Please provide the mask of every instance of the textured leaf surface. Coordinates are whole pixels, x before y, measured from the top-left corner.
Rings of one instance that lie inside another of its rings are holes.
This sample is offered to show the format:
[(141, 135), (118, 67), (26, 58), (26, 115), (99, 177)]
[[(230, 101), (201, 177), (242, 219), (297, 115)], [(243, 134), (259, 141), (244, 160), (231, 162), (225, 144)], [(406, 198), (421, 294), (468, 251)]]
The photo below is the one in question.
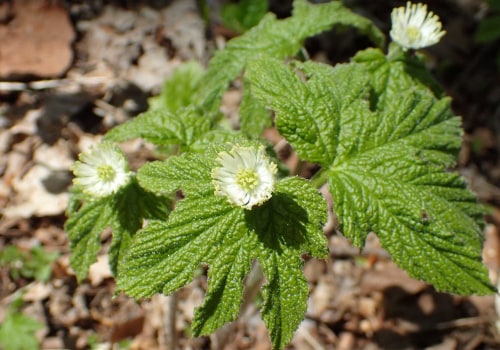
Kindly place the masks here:
[[(454, 165), (461, 142), (460, 119), (452, 114), (448, 99), (438, 100), (425, 88), (403, 89), (404, 84), (396, 88), (387, 83), (379, 84), (369, 76), (380, 72), (371, 68), (370, 63), (343, 65), (332, 68), (315, 63), (295, 64), (305, 79), (301, 79), (292, 69), (275, 60), (265, 59), (249, 65), (247, 77), (252, 83), (254, 93), (276, 111), (278, 128), (302, 158), (321, 164), (325, 169), (342, 232), (358, 246), (362, 246), (368, 233), (374, 231), (396, 262), (412, 276), (432, 283), (437, 289), (463, 294), (485, 294), (493, 291), (481, 260), (482, 231), (482, 210), (462, 179), (455, 173), (447, 172), (447, 168)], [(375, 95), (376, 103), (370, 104), (369, 92)], [(397, 79), (389, 73), (386, 79)]]
[(263, 311), (264, 319), (269, 327), (274, 348), (283, 348), (304, 316), (308, 291), (302, 272), (301, 254), (306, 252), (316, 257), (325, 257), (327, 253), (327, 243), (322, 231), (322, 226), (326, 220), (326, 202), (306, 179), (288, 178), (277, 183), (273, 197), (261, 206), (250, 211), (230, 205), (226, 198), (214, 196), (210, 174), (217, 152), (209, 151), (204, 154), (187, 154), (145, 166), (138, 172), (139, 181), (145, 188), (164, 191), (181, 188), (187, 197), (179, 201), (167, 221), (153, 220), (134, 237), (132, 245), (119, 273), (118, 287), (133, 297), (147, 297), (159, 292), (168, 294), (190, 282), (197, 267), (206, 264), (209, 270), (208, 288), (204, 302), (196, 311), (193, 323), (194, 335), (207, 334), (236, 318), (240, 307), (243, 290), (242, 280), (248, 273), (253, 259), (259, 259), (269, 283), (265, 288), (266, 300)]
[(437, 289), (462, 294), (484, 294), (492, 292), (485, 268), (481, 260), (481, 211), (474, 196), (466, 189), (466, 184), (457, 174), (446, 172), (446, 167), (452, 165), (460, 145), (460, 120), (451, 113), (447, 100), (437, 101), (424, 95), (410, 94), (391, 101), (391, 105), (371, 123), (354, 122), (342, 124), (341, 130), (352, 130), (359, 128), (358, 139), (353, 140), (353, 135), (339, 135), (341, 143), (349, 142), (351, 146), (339, 155), (329, 171), (329, 187), (335, 200), (336, 212), (340, 219), (342, 231), (359, 246), (363, 245), (367, 232), (374, 231), (379, 237), (383, 245), (391, 254), (394, 260), (412, 276), (432, 283)]
[(116, 275), (119, 264), (128, 249), (130, 243), (133, 236), (142, 226), (144, 219), (165, 219), (168, 215), (172, 199), (168, 196), (159, 196), (145, 191), (134, 182), (133, 185), (128, 187), (126, 191), (120, 192), (117, 196), (113, 198), (113, 220), (111, 224), (112, 228), (112, 242), (109, 249), (109, 261), (112, 272)]
[(261, 100), (254, 97), (251, 91), (251, 87), (249, 83), (245, 82), (244, 92), (240, 106), (239, 113), (241, 130), (251, 137), (254, 138), (258, 138), (266, 127), (270, 127), (272, 123), (270, 114), (266, 107)]
[(188, 108), (180, 110), (175, 113), (164, 110), (151, 110), (144, 113), (125, 123), (114, 128), (105, 135), (105, 140), (120, 142), (136, 138), (141, 138), (150, 142), (156, 145), (169, 145), (174, 144), (186, 148), (210, 129), (210, 119), (197, 115), (194, 110)]
[[(144, 230), (139, 233), (132, 246), (126, 262), (119, 278), (119, 287), (133, 297), (148, 297), (159, 292), (168, 294), (183, 286), (192, 280), (194, 271), (202, 262), (209, 262), (211, 257), (219, 251), (218, 247), (232, 234), (237, 236), (240, 232), (233, 227), (240, 221), (237, 217), (243, 214), (228, 205), (224, 198), (212, 196), (203, 198), (199, 197), (195, 200), (184, 200), (178, 203), (168, 222), (160, 221), (151, 221)], [(212, 266), (215, 270), (218, 266)]]
[(317, 64), (311, 65), (305, 63), (302, 67), (308, 75), (308, 80), (305, 84), (294, 71), (279, 61), (268, 57), (263, 56), (249, 64), (246, 76), (252, 83), (254, 94), (268, 104), (276, 113), (276, 124), (279, 131), (292, 145), (298, 154), (304, 159), (327, 166), (334, 161), (338, 145), (339, 124), (334, 122), (348, 109), (360, 103), (359, 98), (363, 97), (368, 91), (367, 85), (369, 77), (361, 66), (346, 66), (338, 65), (334, 70), (329, 66)]
[(80, 281), (86, 277), (90, 265), (96, 261), (96, 257), (100, 247), (100, 236), (103, 230), (111, 225), (112, 215), (108, 197), (100, 200), (85, 202), (78, 211), (69, 216), (65, 224), (65, 230), (68, 234), (70, 241), (70, 248), (71, 252), (70, 263), (77, 277)]
[(308, 287), (302, 272), (303, 263), (300, 257), (301, 252), (308, 251), (312, 256), (323, 258), (327, 257), (327, 243), (321, 228), (326, 221), (325, 201), (320, 195), (306, 180), (299, 178), (287, 178), (277, 184), (276, 193), (265, 206), (247, 214), (247, 221), (253, 232), (257, 234), (260, 251), (258, 256), (268, 282), (263, 288), (264, 303), (262, 309), (262, 315), (265, 323), (270, 332), (273, 347), (279, 349), (285, 347), (290, 341), (295, 331), (303, 319), (307, 307)]
[(205, 101), (206, 106), (210, 109), (217, 109), (220, 102), (220, 98), (230, 82), (236, 78), (245, 67), (248, 62), (258, 55), (263, 54), (278, 58), (283, 58), (295, 55), (300, 49), (304, 40), (309, 37), (317, 34), (332, 27), (336, 24), (347, 24), (361, 27), (366, 32), (370, 32), (372, 38), (377, 38), (377, 44), (382, 44), (384, 35), (368, 20), (353, 13), (342, 5), (341, 1), (335, 1), (327, 3), (313, 5), (304, 0), (295, 0), (292, 17), (278, 21), (273, 14), (267, 14), (258, 25), (254, 27), (243, 35), (228, 42), (224, 50), (218, 51), (211, 61), (208, 69), (200, 84), (199, 99)]
[[(116, 274), (119, 263), (129, 246), (132, 237), (142, 226), (143, 219), (167, 218), (171, 201), (169, 197), (163, 197), (148, 193), (141, 189), (134, 181), (114, 196), (92, 201), (93, 200), (84, 201), (79, 208), (74, 208), (68, 212), (68, 219), (65, 225), (65, 229), (69, 234), (71, 255), (70, 262), (79, 280), (84, 279), (91, 264), (94, 263), (101, 246), (100, 241), (101, 234), (106, 228), (111, 227), (113, 238), (109, 249), (110, 265), (112, 272)], [(73, 198), (77, 202), (78, 198)]]
[[(181, 188), (187, 195), (200, 196), (213, 194), (214, 188), (210, 181), (210, 176), (211, 168), (214, 164), (213, 160), (209, 161), (204, 157), (198, 154), (191, 153), (176, 157), (171, 157), (164, 161), (157, 161), (149, 163), (140, 168), (137, 175), (138, 180), (141, 186), (147, 190), (154, 193), (171, 193)], [(215, 160), (215, 153), (213, 157)]]
[(353, 59), (353, 61), (364, 65), (370, 73), (371, 77), (370, 83), (374, 92), (371, 97), (372, 103), (376, 108), (383, 109), (388, 101), (399, 96), (402, 91), (417, 90), (423, 92), (431, 91), (437, 98), (444, 97), (444, 91), (429, 72), (422, 58), (418, 56), (409, 56), (396, 48), (388, 58), (380, 49), (368, 49), (358, 53)]
[(204, 73), (204, 70), (198, 62), (192, 61), (183, 64), (173, 72), (172, 76), (165, 82), (160, 95), (153, 97), (148, 100), (150, 106), (150, 110), (159, 110), (168, 111), (174, 113), (180, 109), (188, 107), (197, 103), (195, 96), (200, 80)]
[(307, 308), (307, 300), (309, 292), (307, 283), (301, 271), (303, 263), (300, 258), (287, 252), (281, 254), (277, 252), (273, 252), (262, 263), (269, 281), (263, 288), (263, 295), (264, 303), (261, 310), (263, 319), (270, 332), (273, 347), (279, 349), (284, 348), (290, 341), (295, 331), (300, 323), (303, 319)]

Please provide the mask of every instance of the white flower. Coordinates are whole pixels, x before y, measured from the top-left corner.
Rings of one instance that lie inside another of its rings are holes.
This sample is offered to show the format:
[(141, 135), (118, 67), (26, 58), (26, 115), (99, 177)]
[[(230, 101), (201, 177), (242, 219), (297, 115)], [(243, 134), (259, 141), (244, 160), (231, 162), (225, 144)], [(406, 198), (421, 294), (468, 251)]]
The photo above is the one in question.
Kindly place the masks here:
[(79, 155), (79, 161), (76, 161), (71, 168), (75, 176), (73, 183), (81, 188), (87, 194), (97, 197), (104, 197), (114, 193), (127, 184), (132, 176), (129, 170), (129, 165), (124, 155), (121, 150), (116, 144), (109, 142), (102, 142)]
[(431, 11), (427, 11), (427, 6), (423, 4), (414, 4), (407, 2), (406, 7), (394, 8), (391, 14), (392, 26), (390, 33), (391, 39), (405, 49), (418, 49), (433, 45), (439, 42), (441, 38), (446, 32), (442, 30), (442, 25), (438, 16)]
[(222, 196), (227, 196), (229, 203), (248, 209), (261, 204), (268, 200), (271, 196), (274, 189), (275, 177), (277, 170), (276, 164), (271, 161), (266, 154), (263, 145), (258, 148), (254, 147), (243, 147), (235, 146), (228, 152), (220, 152), (217, 161), (220, 165), (212, 170), (212, 181), (215, 187), (215, 195)]

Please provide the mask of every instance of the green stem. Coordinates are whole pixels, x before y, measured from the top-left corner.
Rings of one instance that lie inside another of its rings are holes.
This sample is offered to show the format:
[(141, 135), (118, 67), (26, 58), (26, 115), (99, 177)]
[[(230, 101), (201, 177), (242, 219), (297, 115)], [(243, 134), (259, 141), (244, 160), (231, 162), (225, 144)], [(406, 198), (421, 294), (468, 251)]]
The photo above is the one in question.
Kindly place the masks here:
[(322, 168), (315, 174), (313, 176), (310, 181), (311, 181), (311, 184), (318, 189), (322, 187), (321, 186), (327, 182), (328, 176), (327, 171), (323, 168)]
[(395, 43), (391, 43), (389, 46), (388, 52), (387, 55), (387, 59), (390, 61), (399, 60), (407, 54), (404, 49)]

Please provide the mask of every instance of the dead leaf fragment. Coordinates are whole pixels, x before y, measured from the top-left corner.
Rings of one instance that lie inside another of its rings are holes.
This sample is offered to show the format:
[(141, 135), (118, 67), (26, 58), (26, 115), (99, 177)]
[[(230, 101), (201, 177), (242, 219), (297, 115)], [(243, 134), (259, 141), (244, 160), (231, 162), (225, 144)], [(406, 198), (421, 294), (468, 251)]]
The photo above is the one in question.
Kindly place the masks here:
[(6, 24), (0, 25), (0, 79), (10, 79), (28, 76), (47, 77), (59, 77), (67, 70), (73, 59), (71, 44), (75, 36), (73, 28), (65, 9), (54, 2), (50, 2), (39, 0), (18, 0), (13, 2), (12, 13), (13, 19)]

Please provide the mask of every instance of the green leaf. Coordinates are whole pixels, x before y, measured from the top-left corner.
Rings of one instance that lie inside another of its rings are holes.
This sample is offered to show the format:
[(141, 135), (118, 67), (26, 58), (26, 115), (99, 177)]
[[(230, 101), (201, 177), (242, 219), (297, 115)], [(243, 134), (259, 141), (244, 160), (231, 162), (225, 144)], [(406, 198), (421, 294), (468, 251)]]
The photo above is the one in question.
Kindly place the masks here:
[[(325, 201), (319, 193), (308, 181), (298, 177), (288, 177), (276, 183), (275, 192), (271, 199), (262, 206), (246, 213), (247, 224), (258, 236), (261, 246), (261, 257), (264, 261), (267, 256), (272, 256), (274, 252), (281, 252), (287, 250), (293, 250), (298, 254), (307, 252), (316, 257), (323, 258), (327, 257), (326, 240), (322, 231), (322, 225), (327, 221)], [(265, 262), (261, 261), (265, 274), (267, 274)]]
[(132, 237), (143, 226), (143, 219), (165, 219), (168, 215), (170, 206), (173, 200), (168, 196), (158, 196), (144, 190), (134, 181), (132, 185), (127, 187), (126, 190), (119, 193), (113, 198), (113, 220), (111, 224), (113, 237), (109, 250), (109, 261), (112, 273), (116, 275), (119, 264), (128, 249)]
[(246, 239), (247, 244), (243, 245), (242, 243), (244, 236), (243, 230), (240, 237), (235, 236), (231, 239), (226, 239), (220, 249), (218, 256), (215, 257), (209, 270), (208, 279), (211, 282), (204, 301), (202, 305), (196, 309), (195, 316), (192, 327), (194, 334), (200, 335), (213, 333), (217, 328), (222, 327), (225, 323), (233, 321), (237, 318), (242, 300), (243, 288), (243, 279), (249, 273), (252, 256), (252, 247), (248, 244), (251, 239)]
[(264, 303), (261, 310), (263, 319), (270, 332), (273, 348), (280, 349), (284, 348), (291, 340), (295, 331), (300, 323), (303, 319), (307, 308), (307, 300), (309, 292), (307, 282), (302, 273), (302, 267), (303, 263), (300, 258), (285, 251), (284, 253), (273, 252), (263, 263), (269, 283), (263, 287), (263, 295)]
[(484, 19), (479, 22), (478, 28), (475, 34), (475, 38), (478, 43), (489, 43), (494, 41), (500, 38), (500, 15), (496, 14)]
[(193, 152), (202, 153), (206, 152), (206, 150), (211, 148), (215, 144), (236, 144), (242, 142), (247, 142), (248, 138), (243, 132), (230, 129), (216, 128), (211, 130), (206, 133), (200, 138), (195, 141), (190, 147), (189, 151)]
[(45, 282), (49, 280), (52, 272), (52, 263), (58, 258), (59, 254), (58, 252), (48, 253), (50, 252), (45, 251), (43, 247), (39, 246), (34, 246), (30, 251), (21, 269), (21, 274), (27, 277), (32, 277), (39, 281)]
[(101, 199), (93, 201), (86, 201), (76, 213), (69, 215), (65, 225), (65, 230), (68, 234), (70, 241), (70, 248), (71, 252), (70, 263), (79, 281), (83, 280), (87, 275), (90, 265), (96, 261), (97, 254), (100, 248), (100, 236), (103, 230), (109, 226), (112, 220), (112, 212), (109, 203), (110, 199), (106, 197)]
[(168, 158), (166, 161), (157, 161), (146, 164), (138, 170), (137, 176), (140, 186), (153, 193), (171, 193), (180, 188), (188, 195), (199, 196), (207, 195), (214, 192), (213, 186), (210, 181), (210, 173), (213, 162), (207, 162), (206, 158), (199, 154), (191, 153), (186, 153), (185, 155)]
[[(493, 291), (481, 258), (482, 232), (482, 210), (462, 179), (457, 174), (446, 171), (455, 163), (461, 143), (460, 119), (451, 112), (448, 99), (438, 100), (422, 88), (396, 91), (391, 84), (374, 85), (376, 89), (367, 89), (374, 81), (367, 82), (366, 64), (339, 65), (334, 68), (315, 63), (295, 64), (307, 81), (300, 79), (292, 69), (275, 60), (264, 59), (251, 63), (246, 77), (252, 82), (253, 92), (276, 111), (278, 129), (288, 140), (300, 156), (307, 160), (320, 163), (325, 170), (342, 232), (358, 246), (362, 246), (368, 233), (374, 231), (394, 260), (412, 276), (432, 283), (437, 289), (462, 294), (487, 294)], [(374, 111), (370, 108), (368, 91), (381, 98)]]
[[(313, 5), (304, 0), (295, 0), (292, 17), (278, 21), (273, 14), (267, 14), (258, 25), (254, 27), (243, 35), (229, 41), (223, 50), (216, 52), (209, 65), (207, 72), (201, 81), (198, 95), (199, 99), (205, 101), (204, 105), (207, 110), (217, 110), (220, 103), (220, 98), (230, 82), (236, 78), (249, 62), (259, 55), (264, 54), (278, 58), (285, 58), (295, 55), (300, 49), (305, 39), (331, 28), (336, 24), (348, 24), (365, 28), (370, 28), (370, 32), (374, 33), (373, 37), (383, 38), (383, 34), (369, 21), (351, 12), (339, 1)], [(381, 44), (380, 40), (376, 43)]]
[(150, 106), (150, 110), (160, 110), (174, 113), (179, 110), (190, 106), (199, 103), (194, 97), (199, 85), (200, 80), (204, 73), (202, 66), (197, 61), (192, 61), (184, 63), (175, 70), (170, 78), (166, 80), (160, 95), (153, 97), (148, 100)]
[(360, 103), (360, 98), (367, 94), (368, 76), (362, 66), (353, 66), (339, 65), (333, 70), (330, 66), (318, 64), (305, 64), (301, 66), (307, 75), (308, 81), (305, 85), (299, 76), (289, 67), (285, 66), (282, 62), (268, 57), (263, 56), (251, 63), (248, 68), (246, 76), (252, 83), (254, 95), (265, 101), (276, 112), (276, 125), (279, 131), (292, 145), (301, 158), (326, 166), (332, 163), (335, 158), (338, 145), (339, 126), (334, 121), (340, 117), (344, 110), (348, 109), (351, 105)]
[(74, 210), (68, 213), (68, 219), (65, 225), (70, 241), (71, 258), (70, 259), (71, 265), (80, 281), (86, 277), (90, 265), (94, 263), (101, 246), (100, 241), (101, 234), (106, 228), (111, 227), (113, 236), (109, 251), (111, 271), (116, 274), (120, 261), (128, 248), (132, 237), (142, 226), (143, 219), (163, 219), (167, 217), (172, 199), (168, 195), (161, 196), (149, 193), (140, 188), (135, 179), (131, 183), (112, 196), (96, 200), (87, 200), (80, 203), (80, 208), (73, 206)]
[(221, 15), (224, 25), (237, 33), (242, 33), (248, 30), (257, 24), (267, 12), (269, 5), (267, 0), (242, 0), (237, 3), (228, 3), (223, 5)]
[(145, 112), (131, 120), (114, 128), (107, 133), (104, 138), (106, 140), (120, 142), (136, 138), (141, 138), (150, 142), (156, 145), (178, 145), (183, 149), (187, 148), (197, 139), (210, 129), (211, 120), (208, 118), (200, 116), (192, 109), (189, 108), (180, 110), (175, 113), (164, 110), (153, 110)]
[(4, 350), (32, 350), (41, 348), (35, 335), (36, 331), (43, 328), (43, 324), (32, 318), (21, 313), (21, 311), (14, 308), (10, 307), (7, 315), (0, 326), (0, 347)]
[(363, 244), (368, 232), (375, 232), (396, 263), (407, 271), (411, 276), (432, 283), (436, 289), (461, 294), (487, 294), (493, 291), (481, 258), (482, 235), (480, 213), (475, 197), (467, 190), (465, 181), (456, 174), (445, 171), (454, 161), (460, 145), (460, 120), (452, 114), (447, 99), (437, 101), (425, 95), (409, 94), (392, 101), (384, 113), (378, 114), (373, 122), (365, 124), (359, 121), (345, 123), (341, 129), (360, 128), (357, 141), (352, 139), (353, 135), (339, 135), (340, 143), (352, 142), (352, 147), (339, 155), (329, 170), (329, 187), (333, 196), (342, 231), (359, 247)]
[(411, 56), (392, 44), (390, 56), (385, 56), (383, 52), (379, 49), (368, 49), (357, 53), (352, 61), (364, 65), (371, 76), (370, 83), (372, 90), (371, 102), (374, 108), (384, 108), (386, 103), (400, 95), (402, 91), (417, 90), (423, 93), (429, 91), (436, 97), (440, 98), (445, 96), (444, 91), (439, 84), (429, 72), (422, 57), (417, 55)]
[[(219, 251), (218, 246), (222, 246), (225, 239), (231, 238), (233, 232), (237, 236), (240, 232), (233, 227), (240, 221), (237, 217), (242, 216), (241, 212), (229, 206), (224, 198), (212, 196), (204, 198), (200, 196), (194, 200), (184, 200), (179, 202), (167, 222), (161, 221), (152, 221), (136, 236), (118, 280), (118, 287), (133, 297), (149, 297), (156, 293), (161, 292), (168, 294), (183, 286), (192, 280), (195, 269), (203, 262), (209, 262), (211, 257)], [(219, 266), (213, 266), (214, 270)]]
[(307, 300), (307, 285), (303, 276), (301, 254), (306, 252), (313, 256), (323, 258), (327, 256), (327, 242), (322, 231), (322, 226), (326, 220), (326, 202), (307, 180), (296, 178), (288, 178), (277, 183), (272, 198), (261, 206), (249, 211), (232, 205), (223, 197), (215, 196), (210, 174), (215, 162), (218, 147), (203, 154), (186, 154), (144, 166), (138, 173), (139, 182), (146, 188), (161, 192), (181, 188), (187, 197), (179, 201), (167, 221), (153, 220), (134, 237), (128, 254), (119, 272), (118, 287), (133, 297), (147, 297), (159, 292), (168, 294), (190, 282), (196, 269), (202, 264), (208, 265), (209, 271), (208, 289), (203, 304), (196, 310), (192, 328), (195, 335), (207, 334), (236, 318), (240, 307), (243, 290), (242, 279), (248, 274), (253, 258), (260, 261), (269, 283), (265, 288), (266, 301), (263, 316), (270, 329), (272, 341), (276, 349), (284, 347), (303, 318)]
[(295, 331), (303, 319), (307, 308), (308, 286), (302, 272), (303, 263), (299, 253), (306, 251), (317, 258), (325, 258), (327, 254), (327, 243), (321, 228), (326, 221), (325, 201), (315, 189), (304, 179), (295, 177), (282, 180), (277, 184), (276, 193), (269, 202), (262, 207), (247, 213), (247, 224), (257, 234), (260, 248), (259, 259), (268, 282), (263, 288), (264, 303), (262, 307), (262, 315), (270, 334), (273, 348), (281, 349), (289, 343)]
[(40, 246), (34, 246), (29, 252), (23, 251), (12, 245), (7, 245), (0, 253), (0, 266), (4, 266), (8, 267), (11, 276), (15, 279), (21, 277), (28, 278), (32, 278), (43, 282), (48, 280), (52, 271), (52, 263), (60, 255), (56, 252), (52, 253), (47, 252)]
[(244, 91), (239, 111), (240, 125), (241, 130), (251, 137), (256, 138), (260, 137), (265, 127), (270, 127), (272, 123), (270, 114), (263, 103), (252, 95), (250, 83), (245, 81)]

